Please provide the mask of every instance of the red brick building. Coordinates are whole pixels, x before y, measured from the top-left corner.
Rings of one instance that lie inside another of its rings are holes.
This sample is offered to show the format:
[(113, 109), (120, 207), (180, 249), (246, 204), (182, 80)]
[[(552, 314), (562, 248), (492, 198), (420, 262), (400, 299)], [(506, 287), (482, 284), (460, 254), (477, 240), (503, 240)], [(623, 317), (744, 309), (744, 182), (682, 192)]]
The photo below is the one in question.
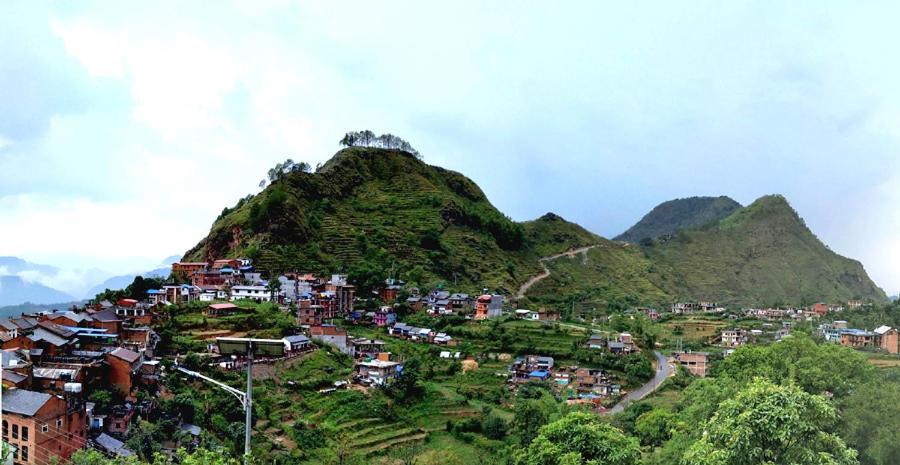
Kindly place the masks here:
[(106, 360), (109, 365), (108, 381), (110, 386), (125, 396), (129, 396), (134, 386), (136, 376), (140, 370), (141, 364), (141, 355), (136, 352), (122, 348), (118, 348), (106, 355)]
[(829, 306), (824, 303), (820, 302), (815, 304), (812, 307), (812, 311), (818, 315), (818, 316), (823, 317), (827, 315), (828, 311), (828, 307)]
[(19, 389), (9, 389), (3, 393), (2, 418), (2, 439), (12, 446), (12, 459), (15, 464), (41, 465), (57, 461), (66, 462), (75, 451), (85, 446), (87, 442), (87, 423), (83, 404), (79, 401), (69, 400), (48, 394)]

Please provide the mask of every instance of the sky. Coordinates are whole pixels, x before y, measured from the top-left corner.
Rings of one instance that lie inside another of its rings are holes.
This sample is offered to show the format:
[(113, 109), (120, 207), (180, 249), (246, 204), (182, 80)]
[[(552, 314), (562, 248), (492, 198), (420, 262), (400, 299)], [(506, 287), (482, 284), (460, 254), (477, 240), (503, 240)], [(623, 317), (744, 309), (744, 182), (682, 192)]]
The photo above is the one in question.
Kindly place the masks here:
[(891, 295), (900, 289), (900, 62), (894, 59), (900, 31), (894, 24), (900, 6), (892, 2), (428, 2), (295, 2), (254, 0), (226, 2), (67, 2), (9, 1), (0, 6), (0, 253), (72, 269), (126, 272), (154, 266), (164, 257), (185, 252), (204, 236), (220, 210), (255, 191), (268, 168), (287, 157), (315, 164), (331, 158), (344, 131), (360, 129), (394, 133), (413, 143), (428, 163), (460, 171), (478, 183), (496, 206), (516, 220), (529, 220), (551, 211), (609, 238), (621, 233), (662, 200), (697, 195), (728, 195), (746, 205), (764, 194), (783, 193), (815, 233), (836, 252), (862, 261), (872, 278)]

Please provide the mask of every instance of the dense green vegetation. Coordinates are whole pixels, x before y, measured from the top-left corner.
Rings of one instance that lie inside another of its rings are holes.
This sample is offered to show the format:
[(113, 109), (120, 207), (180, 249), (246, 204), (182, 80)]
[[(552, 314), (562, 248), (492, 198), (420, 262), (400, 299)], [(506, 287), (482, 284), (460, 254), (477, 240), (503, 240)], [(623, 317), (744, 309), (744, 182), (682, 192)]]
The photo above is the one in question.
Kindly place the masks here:
[(575, 305), (613, 311), (633, 305), (666, 305), (675, 300), (711, 300), (730, 305), (806, 304), (819, 301), (842, 302), (855, 297), (882, 302), (885, 294), (870, 280), (859, 263), (834, 254), (814, 236), (781, 196), (764, 197), (744, 209), (727, 197), (682, 199), (662, 204), (629, 231), (639, 245), (605, 240), (551, 213), (525, 223), (514, 222), (492, 206), (479, 187), (463, 175), (426, 164), (408, 151), (375, 147), (377, 138), (343, 149), (313, 173), (306, 164), (288, 160), (273, 169), (268, 187), (257, 195), (243, 198), (232, 208), (225, 208), (208, 235), (184, 256), (188, 260), (205, 260), (226, 256), (249, 256), (265, 273), (299, 270), (327, 273), (343, 270), (364, 291), (393, 275), (424, 289), (442, 283), (473, 294), (487, 287), (510, 295), (524, 282), (543, 271), (537, 259), (581, 246), (594, 245), (587, 255), (548, 261), (554, 275), (528, 290), (526, 305)]
[(861, 264), (836, 254), (818, 240), (782, 196), (767, 196), (721, 220), (697, 229), (683, 230), (670, 239), (643, 248), (648, 258), (658, 266), (658, 273), (670, 275), (661, 284), (673, 295), (680, 299), (691, 297), (732, 304), (809, 304), (820, 301), (837, 303), (857, 298), (886, 302), (886, 295), (868, 277)]
[(723, 219), (741, 208), (741, 204), (726, 196), (718, 197), (694, 197), (670, 200), (657, 205), (638, 222), (626, 231), (614, 239), (634, 243), (648, 243), (655, 239), (674, 234), (681, 230), (699, 227)]
[[(482, 192), (471, 180), (458, 173), (427, 165), (405, 151), (378, 148), (351, 147), (341, 151), (314, 173), (298, 170), (282, 171), (263, 192), (224, 211), (207, 237), (185, 255), (187, 260), (202, 260), (224, 256), (249, 256), (266, 272), (300, 269), (326, 273), (344, 270), (357, 285), (368, 288), (392, 275), (422, 286), (434, 285), (443, 281), (474, 292), (484, 287), (508, 291), (540, 270), (538, 259), (541, 253), (562, 251), (571, 246), (591, 244), (597, 237), (554, 216), (524, 225), (512, 221), (491, 205)], [(564, 232), (557, 234), (550, 230), (557, 228)]]
[[(715, 356), (709, 378), (694, 378), (682, 369), (655, 394), (614, 416), (601, 416), (567, 404), (543, 383), (525, 384), (516, 393), (507, 387), (504, 373), (512, 356), (529, 353), (554, 355), (558, 366), (578, 365), (601, 368), (621, 378), (627, 388), (642, 384), (654, 373), (646, 355), (618, 356), (581, 347), (591, 330), (632, 332), (642, 347), (652, 347), (670, 332), (695, 320), (684, 318), (656, 324), (639, 315), (618, 313), (600, 324), (571, 322), (552, 324), (506, 319), (476, 322), (458, 318), (434, 318), (419, 314), (405, 316), (407, 321), (453, 334), (462, 359), (441, 359), (438, 354), (448, 348), (392, 338), (381, 328), (347, 325), (354, 336), (383, 339), (389, 351), (407, 363), (401, 380), (387, 388), (330, 390), (334, 381), (348, 379), (353, 363), (347, 356), (328, 346), (297, 359), (256, 368), (253, 455), (259, 463), (373, 465), (417, 464), (422, 465), (504, 464), (533, 465), (629, 463), (649, 465), (894, 464), (900, 456), (900, 370), (878, 369), (870, 362), (871, 354), (819, 342), (803, 334), (812, 327), (798, 326), (793, 336), (772, 344), (743, 346), (727, 357)], [(236, 458), (242, 453), (242, 410), (231, 396), (207, 385), (174, 374), (165, 377), (160, 409), (168, 415), (138, 424), (127, 445), (138, 453), (138, 458), (150, 462), (159, 451), (160, 442), (178, 437), (176, 418), (203, 427), (200, 445), (216, 464), (218, 454)], [(160, 328), (164, 354), (182, 353), (182, 363), (239, 388), (243, 374), (207, 367), (193, 351), (201, 351), (205, 339), (219, 331), (242, 331), (254, 336), (275, 337), (293, 331), (292, 318), (273, 305), (243, 302), (244, 313), (222, 318), (203, 318), (200, 304), (172, 306)], [(110, 392), (100, 391), (91, 398), (100, 407), (113, 403)], [(898, 304), (869, 310), (877, 314), (895, 314)], [(760, 322), (740, 321), (728, 324), (750, 328)]]
[(817, 302), (842, 303), (850, 299), (863, 299), (881, 303), (886, 301), (885, 293), (869, 279), (860, 263), (835, 254), (817, 239), (786, 201), (780, 195), (762, 198), (722, 219), (696, 228), (679, 230), (676, 234), (633, 245), (603, 242), (584, 256), (558, 259), (548, 263), (553, 275), (532, 288), (528, 296), (532, 301), (559, 306), (572, 303), (583, 312), (596, 309), (613, 311), (637, 305), (665, 306), (675, 301), (709, 300), (732, 306), (747, 305), (807, 305)]

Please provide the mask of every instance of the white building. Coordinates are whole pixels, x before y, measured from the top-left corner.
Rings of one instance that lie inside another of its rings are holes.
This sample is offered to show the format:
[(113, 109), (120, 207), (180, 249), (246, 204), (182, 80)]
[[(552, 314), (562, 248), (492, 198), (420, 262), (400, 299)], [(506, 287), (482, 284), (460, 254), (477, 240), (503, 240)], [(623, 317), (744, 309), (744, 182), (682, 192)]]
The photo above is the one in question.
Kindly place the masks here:
[(266, 286), (250, 285), (243, 285), (239, 286), (233, 286), (231, 289), (231, 295), (230, 300), (234, 301), (243, 299), (252, 300), (259, 302), (267, 302), (271, 301), (271, 294)]

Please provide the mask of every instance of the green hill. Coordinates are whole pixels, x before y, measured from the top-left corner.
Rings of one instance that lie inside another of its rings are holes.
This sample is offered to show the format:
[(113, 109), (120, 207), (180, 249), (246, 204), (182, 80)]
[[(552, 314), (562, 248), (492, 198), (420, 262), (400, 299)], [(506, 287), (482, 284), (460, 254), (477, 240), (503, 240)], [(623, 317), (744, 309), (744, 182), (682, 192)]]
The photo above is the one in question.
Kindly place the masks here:
[(487, 287), (507, 291), (541, 271), (538, 261), (541, 254), (554, 253), (597, 240), (596, 236), (554, 215), (548, 215), (524, 224), (513, 222), (494, 207), (475, 183), (459, 173), (428, 165), (405, 151), (354, 147), (340, 151), (315, 173), (294, 172), (271, 184), (262, 192), (225, 211), (213, 225), (208, 236), (186, 254), (184, 259), (203, 260), (227, 256), (247, 256), (253, 258), (260, 268), (274, 272), (296, 269), (325, 272), (345, 271), (362, 287), (369, 287), (391, 275), (424, 286), (444, 281), (472, 291)]
[(673, 234), (682, 229), (698, 227), (724, 218), (741, 208), (741, 204), (726, 196), (718, 197), (692, 197), (667, 201), (657, 206), (629, 229), (614, 239), (634, 243), (647, 239), (654, 239), (664, 236)]
[(838, 255), (825, 246), (808, 228), (805, 223), (782, 196), (773, 195), (764, 197), (720, 220), (694, 229), (684, 229), (672, 236), (643, 247), (646, 257), (656, 264), (659, 273), (668, 275), (669, 280), (656, 279), (671, 294), (678, 298), (704, 299), (733, 304), (759, 304), (831, 302), (842, 302), (852, 298), (859, 298), (886, 301), (886, 294), (872, 282), (859, 262)]
[(528, 288), (523, 305), (570, 306), (573, 301), (590, 308), (617, 308), (645, 304), (662, 306), (675, 300), (715, 300), (726, 304), (829, 301), (838, 302), (857, 297), (882, 301), (887, 298), (868, 277), (860, 264), (831, 252), (810, 231), (782, 197), (766, 197), (743, 209), (728, 197), (684, 199), (660, 205), (631, 230), (660, 232), (656, 240), (640, 241), (643, 246), (606, 240), (552, 213), (524, 223), (513, 222), (494, 207), (476, 184), (462, 174), (426, 164), (405, 151), (355, 147), (341, 150), (315, 173), (296, 171), (284, 175), (255, 196), (249, 196), (221, 213), (207, 237), (186, 253), (185, 260), (209, 260), (221, 257), (249, 256), (265, 272), (307, 270), (321, 273), (346, 272), (361, 288), (369, 289), (391, 275), (425, 288), (444, 282), (455, 290), (477, 292), (486, 287), (511, 295), (525, 282), (543, 272), (539, 259), (584, 246), (595, 247), (573, 257), (562, 257), (545, 262), (551, 274)]
[[(747, 207), (741, 207), (721, 219), (704, 222), (701, 226), (681, 228), (673, 234), (664, 235), (655, 240), (641, 240), (641, 246), (616, 242), (606, 242), (582, 255), (571, 258), (561, 258), (549, 263), (551, 275), (531, 288), (528, 297), (531, 304), (570, 308), (574, 301), (576, 309), (586, 311), (596, 308), (625, 308), (637, 305), (664, 306), (674, 301), (709, 300), (731, 305), (809, 304), (820, 301), (839, 303), (858, 298), (882, 302), (887, 300), (884, 292), (873, 283), (860, 263), (834, 253), (815, 236), (782, 196), (765, 196)], [(664, 212), (682, 208), (668, 202)], [(675, 219), (668, 224), (688, 224)], [(645, 217), (665, 217), (651, 213)]]

